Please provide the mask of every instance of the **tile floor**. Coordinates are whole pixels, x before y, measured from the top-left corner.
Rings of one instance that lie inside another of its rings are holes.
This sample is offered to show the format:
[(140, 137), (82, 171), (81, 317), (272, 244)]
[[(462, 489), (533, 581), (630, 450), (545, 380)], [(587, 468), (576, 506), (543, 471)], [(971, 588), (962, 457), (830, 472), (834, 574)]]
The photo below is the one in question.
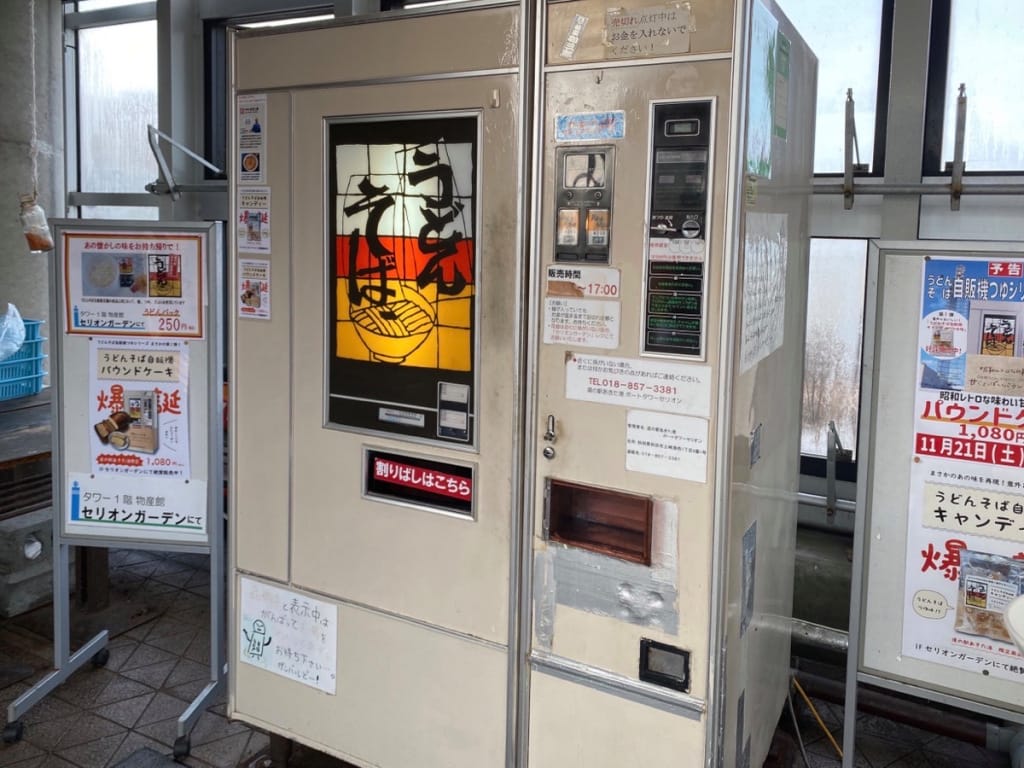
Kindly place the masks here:
[[(147, 748), (171, 756), (179, 716), (210, 679), (209, 579), (208, 560), (202, 555), (112, 549), (109, 556), (111, 599), (145, 600), (145, 615), (153, 617), (109, 640), (110, 657), (105, 667), (97, 668), (88, 664), (24, 715), (25, 737), (15, 744), (0, 744), (0, 766), (15, 768), (104, 768), (114, 766), (139, 749)], [(222, 693), (200, 717), (191, 733), (191, 755), (182, 761), (193, 768), (229, 768), (256, 762), (269, 745), (268, 736), (225, 718), (225, 698)], [(25, 620), (0, 618), (0, 669), (32, 669), (30, 676), (0, 689), (0, 718), (6, 723), (7, 705), (52, 669), (52, 641), (26, 627)]]
[[(0, 744), (0, 768), (111, 768), (145, 747), (164, 755), (172, 755), (177, 718), (209, 680), (209, 574), (206, 556), (113, 549), (109, 554), (111, 599), (134, 600), (146, 608), (140, 615), (145, 621), (110, 639), (110, 660), (102, 669), (87, 665), (24, 716), (25, 737), (16, 744)], [(867, 768), (1009, 768), (1008, 756), (877, 717), (862, 715), (858, 722), (857, 766)], [(192, 768), (269, 768), (267, 735), (226, 719), (223, 694), (202, 715), (191, 733), (191, 755), (182, 761)], [(5, 669), (23, 669), (28, 676), (0, 689), (0, 719), (6, 722), (6, 706), (52, 668), (51, 641), (17, 618), (0, 621), (0, 681)], [(840, 766), (833, 748), (806, 707), (797, 706), (797, 719), (811, 768)], [(344, 764), (297, 746), (288, 765), (309, 768), (343, 768)], [(841, 745), (842, 706), (815, 700), (819, 715)], [(803, 766), (798, 749), (790, 765)], [(49, 609), (41, 609), (40, 616), (49, 617)]]
[[(1007, 754), (990, 751), (974, 745), (872, 715), (860, 714), (857, 722), (856, 767), (862, 768), (1011, 768)], [(834, 748), (806, 706), (799, 706), (797, 710), (797, 720), (811, 768), (833, 768), (841, 763)], [(820, 717), (841, 748), (842, 742), (844, 707), (832, 703), (811, 699)], [(804, 765), (798, 751), (796, 766)]]

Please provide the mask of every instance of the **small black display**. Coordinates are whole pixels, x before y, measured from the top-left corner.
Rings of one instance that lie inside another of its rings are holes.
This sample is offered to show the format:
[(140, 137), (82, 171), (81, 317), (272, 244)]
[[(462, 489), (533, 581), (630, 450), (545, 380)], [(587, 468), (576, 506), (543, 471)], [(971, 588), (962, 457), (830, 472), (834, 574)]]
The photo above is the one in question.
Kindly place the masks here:
[(677, 119), (675, 120), (669, 120), (665, 122), (665, 135), (670, 137), (677, 136), (695, 136), (700, 134), (700, 123), (699, 119)]

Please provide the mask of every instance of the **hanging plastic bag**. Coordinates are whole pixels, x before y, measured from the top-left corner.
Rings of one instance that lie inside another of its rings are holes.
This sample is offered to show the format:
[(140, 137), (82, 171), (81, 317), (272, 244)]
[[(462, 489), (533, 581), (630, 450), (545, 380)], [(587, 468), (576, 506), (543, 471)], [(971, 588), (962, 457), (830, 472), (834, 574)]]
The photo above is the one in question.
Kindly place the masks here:
[(0, 362), (19, 351), (25, 341), (25, 326), (20, 314), (15, 305), (8, 303), (6, 314), (0, 318)]

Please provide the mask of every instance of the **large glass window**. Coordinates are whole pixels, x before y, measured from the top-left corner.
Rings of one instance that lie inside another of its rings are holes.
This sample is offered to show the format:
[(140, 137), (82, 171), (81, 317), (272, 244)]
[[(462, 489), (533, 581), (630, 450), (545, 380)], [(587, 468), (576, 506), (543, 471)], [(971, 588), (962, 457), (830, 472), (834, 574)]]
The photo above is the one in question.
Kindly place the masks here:
[(147, 124), (157, 124), (157, 33), (156, 20), (84, 29), (78, 35), (78, 150), (80, 172), (79, 189), (85, 192), (145, 193), (145, 185), (156, 178), (158, 170), (147, 140)]
[(778, 0), (781, 8), (819, 59), (814, 173), (842, 173), (844, 169), (845, 108), (848, 88), (853, 90), (860, 162), (869, 164), (871, 172), (879, 172), (881, 156), (875, 157), (876, 139), (876, 125), (881, 122), (878, 108), (880, 59), (883, 53), (888, 61), (888, 42), (882, 50), (883, 0), (848, 0), (844, 2), (823, 4), (820, 0)]
[(810, 250), (803, 400), (801, 454), (826, 456), (830, 420), (835, 422), (839, 438), (844, 448), (856, 450), (866, 266), (867, 241), (862, 239), (838, 239), (812, 238)]
[(1021, 55), (1021, 32), (1024, 28), (1024, 4), (1018, 0), (952, 0), (950, 10), (948, 64), (944, 97), (942, 140), (942, 160), (953, 161), (957, 96), (960, 83), (965, 84), (968, 102), (964, 151), (967, 171), (1018, 171), (1024, 169), (1024, 139), (1020, 127), (1024, 121), (1024, 103), (1019, 96), (1024, 74), (1024, 59)]

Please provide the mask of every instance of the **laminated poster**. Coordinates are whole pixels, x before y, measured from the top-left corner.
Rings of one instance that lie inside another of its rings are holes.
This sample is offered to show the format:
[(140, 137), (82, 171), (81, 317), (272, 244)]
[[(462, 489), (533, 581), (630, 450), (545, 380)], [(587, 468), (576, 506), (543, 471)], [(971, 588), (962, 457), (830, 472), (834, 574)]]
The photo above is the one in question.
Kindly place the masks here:
[(142, 341), (95, 338), (90, 341), (89, 396), (89, 418), (82, 426), (82, 438), (89, 441), (92, 472), (96, 475), (173, 478), (185, 480), (190, 479), (188, 361), (188, 346), (181, 341), (163, 340)]
[(1024, 314), (1024, 259), (962, 257), (925, 258), (916, 370), (913, 456), (910, 475), (902, 644), (903, 655), (992, 677), (1024, 682), (1024, 659), (1013, 643), (1003, 620), (1003, 611), (1024, 589), (1024, 357), (1018, 331)]

